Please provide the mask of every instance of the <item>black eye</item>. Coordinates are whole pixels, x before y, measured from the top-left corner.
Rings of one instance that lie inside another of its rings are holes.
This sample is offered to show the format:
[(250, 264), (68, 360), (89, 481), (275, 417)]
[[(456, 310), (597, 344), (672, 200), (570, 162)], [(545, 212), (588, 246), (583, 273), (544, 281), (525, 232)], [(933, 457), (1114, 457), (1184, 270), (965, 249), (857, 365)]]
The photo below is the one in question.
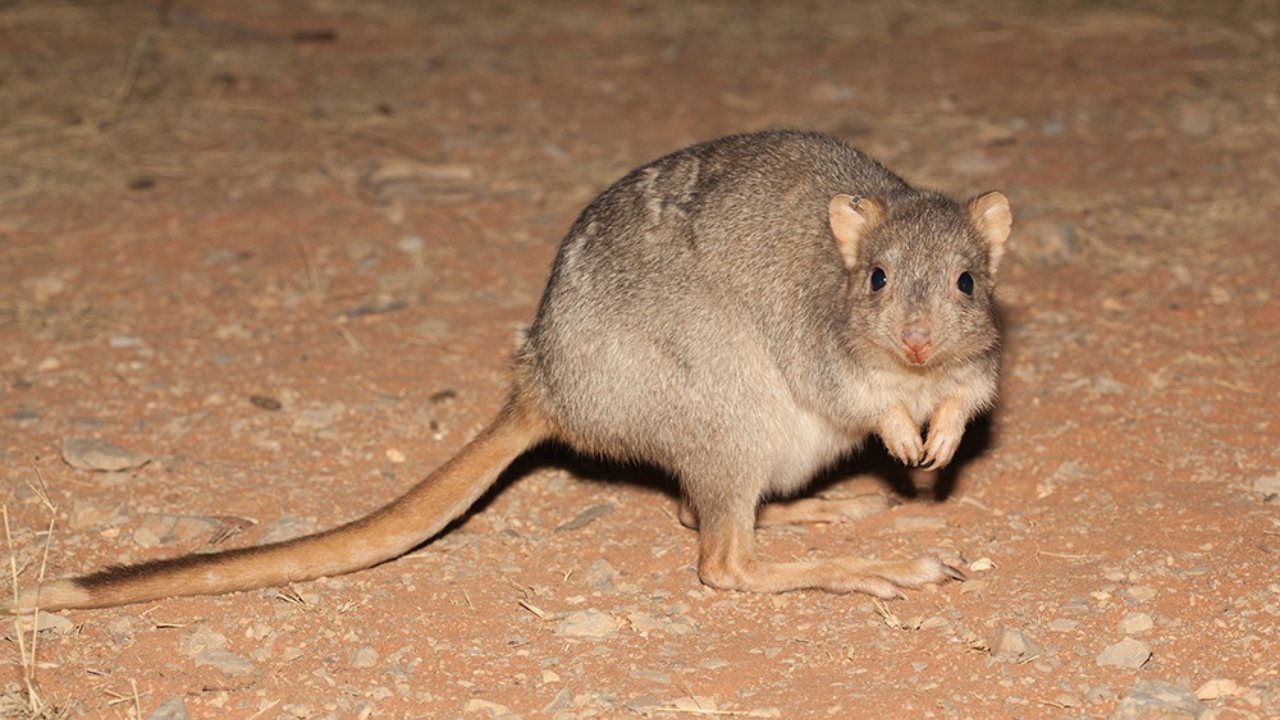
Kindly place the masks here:
[(972, 295), (974, 288), (974, 282), (970, 273), (966, 271), (960, 274), (957, 281), (957, 288), (963, 293), (967, 295)]
[(887, 277), (885, 271), (881, 268), (877, 267), (874, 268), (870, 279), (872, 291), (877, 292), (883, 288), (887, 282)]

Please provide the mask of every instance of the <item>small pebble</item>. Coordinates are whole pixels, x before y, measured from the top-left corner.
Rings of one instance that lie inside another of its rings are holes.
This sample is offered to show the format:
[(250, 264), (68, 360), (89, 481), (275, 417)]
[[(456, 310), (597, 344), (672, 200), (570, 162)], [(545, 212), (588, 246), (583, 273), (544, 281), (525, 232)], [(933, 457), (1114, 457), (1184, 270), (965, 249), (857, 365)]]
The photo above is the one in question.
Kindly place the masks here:
[(1144, 642), (1127, 637), (1119, 642), (1108, 646), (1096, 656), (1096, 663), (1100, 666), (1111, 666), (1130, 669), (1136, 669), (1142, 667), (1149, 659), (1151, 655), (1150, 647)]
[(985, 572), (994, 568), (995, 566), (994, 562), (989, 557), (984, 557), (969, 563), (969, 569), (974, 572)]
[(60, 452), (64, 461), (73, 468), (90, 471), (119, 472), (139, 468), (151, 460), (148, 456), (102, 440), (87, 438), (67, 438), (61, 443)]
[[(39, 611), (36, 618), (35, 627), (38, 632), (52, 632), (58, 634), (66, 634), (71, 632), (75, 627), (74, 623), (67, 617), (60, 615), (43, 611)], [(23, 633), (29, 633), (31, 629), (31, 618), (29, 613), (16, 618), (18, 625)]]
[(131, 638), (136, 631), (132, 619), (128, 616), (120, 616), (113, 619), (107, 623), (106, 628), (111, 635), (114, 642), (118, 645), (122, 644)]
[(201, 625), (189, 635), (181, 641), (179, 652), (188, 657), (193, 657), (209, 649), (225, 649), (228, 645), (228, 641), (225, 636), (210, 629), (206, 626)]
[(359, 669), (366, 669), (375, 667), (379, 659), (379, 653), (372, 646), (363, 646), (355, 651), (352, 661), (352, 667)]
[(555, 528), (555, 532), (560, 532), (576, 530), (580, 529), (600, 518), (605, 516), (612, 512), (615, 507), (609, 503), (604, 503), (586, 509), (579, 513), (578, 515)]
[(346, 408), (345, 404), (338, 402), (326, 406), (305, 408), (299, 411), (292, 424), (292, 429), (295, 433), (304, 434), (319, 432), (330, 428), (335, 422), (340, 417), (345, 413)]
[(1086, 701), (1090, 703), (1096, 703), (1114, 701), (1116, 697), (1114, 690), (1108, 685), (1103, 684), (1090, 687), (1086, 692), (1085, 697)]
[(272, 397), (260, 395), (252, 395), (248, 398), (251, 404), (261, 409), (269, 411), (278, 411), (282, 409), (282, 403), (278, 400)]
[(1064, 692), (1057, 695), (1054, 699), (1054, 704), (1063, 708), (1072, 708), (1081, 707), (1083, 703), (1079, 697), (1073, 694)]
[(1150, 586), (1142, 585), (1137, 585), (1130, 587), (1127, 591), (1128, 595), (1139, 602), (1148, 602), (1156, 596), (1156, 590)]
[(482, 713), (486, 713), (490, 717), (498, 717), (510, 714), (510, 709), (506, 706), (498, 703), (477, 698), (472, 698), (467, 702), (463, 708), (463, 714)]
[(612, 637), (618, 632), (619, 624), (617, 620), (611, 616), (594, 609), (571, 611), (560, 621), (555, 630), (555, 634), (566, 637), (590, 640), (602, 640)]
[(1183, 686), (1161, 681), (1139, 681), (1119, 704), (1111, 716), (1111, 720), (1189, 720), (1196, 720), (1206, 709), (1192, 692)]
[(582, 575), (583, 582), (592, 589), (602, 593), (610, 593), (615, 591), (618, 573), (605, 559), (597, 559), (590, 564)]
[(989, 652), (994, 659), (1006, 662), (1021, 662), (1035, 657), (1040, 654), (1040, 649), (1023, 631), (1016, 629), (1002, 626), (997, 628), (988, 641)]
[(1151, 630), (1154, 626), (1151, 616), (1144, 612), (1130, 612), (1123, 616), (1118, 623), (1118, 630), (1125, 635), (1136, 635)]
[(197, 654), (193, 659), (195, 665), (212, 667), (230, 676), (241, 676), (251, 674), (254, 670), (253, 664), (248, 660), (225, 649), (219, 648), (209, 648)]
[(1255, 479), (1253, 485), (1254, 490), (1264, 496), (1264, 498), (1271, 498), (1280, 496), (1280, 474)]
[(415, 236), (407, 236), (398, 241), (397, 246), (401, 251), (407, 254), (412, 254), (419, 253), (424, 249), (425, 242), (422, 237), (414, 235)]
[(637, 669), (628, 673), (628, 677), (646, 682), (666, 685), (671, 684), (672, 680), (671, 674), (655, 670)]
[(544, 715), (560, 717), (556, 713), (570, 708), (573, 704), (573, 696), (571, 692), (568, 688), (562, 688), (556, 695), (550, 703), (543, 707), (542, 711)]
[(183, 699), (179, 697), (175, 697), (164, 702), (147, 716), (145, 720), (190, 720), (191, 717)]
[(1214, 700), (1226, 697), (1233, 697), (1241, 695), (1245, 693), (1245, 689), (1241, 687), (1233, 681), (1226, 679), (1213, 679), (1203, 684), (1195, 692), (1195, 696), (1201, 700)]

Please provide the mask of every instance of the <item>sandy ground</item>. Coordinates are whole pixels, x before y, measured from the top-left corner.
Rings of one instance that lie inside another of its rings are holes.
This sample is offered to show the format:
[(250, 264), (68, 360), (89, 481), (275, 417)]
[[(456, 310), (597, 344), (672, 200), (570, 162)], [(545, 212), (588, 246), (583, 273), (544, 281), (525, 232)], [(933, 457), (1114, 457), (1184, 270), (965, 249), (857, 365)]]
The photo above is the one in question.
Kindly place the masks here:
[[(1008, 340), (1000, 409), (970, 432), (961, 463), (940, 478), (896, 472), (877, 446), (824, 479), (824, 492), (896, 492), (905, 504), (864, 523), (762, 530), (760, 549), (768, 558), (941, 555), (966, 568), (970, 578), (891, 602), (807, 592), (765, 597), (708, 590), (695, 577), (695, 535), (677, 524), (671, 483), (646, 471), (587, 462), (550, 448), (521, 460), (475, 512), (433, 544), (366, 572), (286, 588), (49, 616), (36, 636), (8, 627), (3, 655), (4, 717), (141, 718), (1040, 717), (1280, 718), (1280, 282), (1280, 6), (1275, 3), (808, 3), (348, 3), (317, 0), (285, 3), (0, 3), (0, 481), (20, 583), (126, 562), (252, 543), (350, 520), (394, 496), (454, 453), (500, 406), (512, 344), (531, 316), (558, 241), (584, 203), (628, 168), (693, 141), (778, 125), (829, 131), (871, 152), (914, 182), (965, 196), (999, 187), (1013, 200), (1017, 226), (1000, 287)], [(107, 441), (149, 461), (139, 469), (97, 473), (67, 465), (78, 437)]]

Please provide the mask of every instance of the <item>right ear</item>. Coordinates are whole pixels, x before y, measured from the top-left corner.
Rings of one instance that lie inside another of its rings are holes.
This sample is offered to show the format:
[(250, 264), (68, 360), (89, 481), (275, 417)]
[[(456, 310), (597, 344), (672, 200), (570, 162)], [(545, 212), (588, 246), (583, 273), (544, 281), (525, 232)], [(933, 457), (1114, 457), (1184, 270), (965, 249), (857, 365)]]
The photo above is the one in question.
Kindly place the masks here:
[(859, 246), (869, 233), (882, 224), (886, 215), (884, 205), (876, 199), (846, 194), (836, 194), (829, 203), (829, 225), (847, 269), (851, 268), (857, 263)]
[(989, 271), (994, 276), (1006, 248), (1012, 225), (1012, 214), (1008, 198), (999, 191), (990, 191), (970, 200), (967, 205), (971, 221), (987, 244), (989, 256)]

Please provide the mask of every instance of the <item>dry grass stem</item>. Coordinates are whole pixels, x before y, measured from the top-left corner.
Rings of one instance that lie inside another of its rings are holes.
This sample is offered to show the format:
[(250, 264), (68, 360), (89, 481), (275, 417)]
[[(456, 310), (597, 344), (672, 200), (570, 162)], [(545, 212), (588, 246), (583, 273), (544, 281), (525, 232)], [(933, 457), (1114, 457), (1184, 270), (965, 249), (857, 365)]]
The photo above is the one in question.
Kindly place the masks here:
[(542, 620), (546, 620), (548, 616), (546, 612), (541, 609), (522, 599), (517, 601), (518, 604)]

